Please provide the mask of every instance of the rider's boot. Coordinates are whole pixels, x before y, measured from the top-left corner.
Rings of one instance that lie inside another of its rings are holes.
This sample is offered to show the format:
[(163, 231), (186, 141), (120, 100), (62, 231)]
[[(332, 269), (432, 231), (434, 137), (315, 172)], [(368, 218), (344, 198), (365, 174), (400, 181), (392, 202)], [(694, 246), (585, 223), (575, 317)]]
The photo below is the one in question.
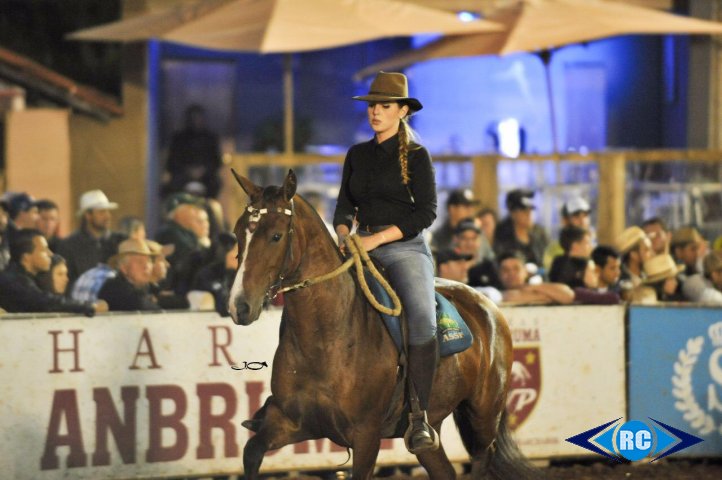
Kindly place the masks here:
[(407, 449), (414, 454), (424, 451), (437, 449), (439, 445), (439, 435), (428, 422), (427, 413), (431, 389), (438, 360), (438, 345), (437, 338), (435, 337), (423, 345), (409, 345), (408, 373), (411, 381), (414, 385), (419, 401), (420, 412), (410, 414), (410, 431), (407, 435)]

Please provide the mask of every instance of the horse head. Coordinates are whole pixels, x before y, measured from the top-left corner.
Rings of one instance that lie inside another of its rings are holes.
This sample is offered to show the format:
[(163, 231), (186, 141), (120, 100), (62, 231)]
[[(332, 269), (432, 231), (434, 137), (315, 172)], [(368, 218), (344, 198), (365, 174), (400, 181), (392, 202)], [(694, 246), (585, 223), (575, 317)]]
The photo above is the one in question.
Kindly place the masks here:
[(293, 239), (295, 210), (293, 198), (296, 192), (297, 182), (294, 172), (290, 170), (282, 186), (259, 187), (249, 180), (233, 171), (234, 176), (249, 198), (249, 202), (236, 223), (234, 230), (238, 243), (239, 266), (230, 292), (228, 309), (235, 323), (241, 325), (248, 325), (257, 320), (264, 306), (273, 296), (288, 272), (293, 270), (294, 262), (298, 262), (298, 254), (294, 255)]

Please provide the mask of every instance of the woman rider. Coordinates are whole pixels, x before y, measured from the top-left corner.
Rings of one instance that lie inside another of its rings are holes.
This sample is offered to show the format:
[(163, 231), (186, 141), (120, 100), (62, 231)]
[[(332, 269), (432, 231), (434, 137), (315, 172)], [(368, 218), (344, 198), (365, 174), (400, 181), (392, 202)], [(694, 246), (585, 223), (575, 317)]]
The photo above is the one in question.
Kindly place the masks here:
[(427, 422), (426, 413), (438, 357), (434, 289), (434, 271), (430, 250), (423, 236), (423, 230), (429, 227), (435, 219), (437, 203), (434, 170), (430, 156), (426, 149), (414, 141), (415, 136), (408, 124), (408, 117), (422, 109), (422, 104), (416, 99), (408, 96), (407, 78), (401, 73), (379, 72), (371, 85), (368, 95), (353, 97), (353, 99), (367, 102), (368, 121), (375, 134), (373, 140), (350, 147), (345, 160), (342, 180), (334, 216), (334, 226), (341, 248), (355, 221), (362, 245), (385, 269), (391, 284), (402, 302), (409, 328), (409, 377), (417, 393), (422, 414), (411, 418), (411, 433), (408, 439), (409, 450), (414, 453), (436, 448), (438, 435)]

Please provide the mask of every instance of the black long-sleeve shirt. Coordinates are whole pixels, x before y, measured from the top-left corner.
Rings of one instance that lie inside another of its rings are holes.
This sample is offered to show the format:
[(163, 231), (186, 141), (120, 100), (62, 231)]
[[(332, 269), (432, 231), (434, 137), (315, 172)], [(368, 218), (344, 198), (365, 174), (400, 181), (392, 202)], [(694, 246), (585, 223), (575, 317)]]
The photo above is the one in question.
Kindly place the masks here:
[(402, 181), (399, 159), (399, 145), (398, 134), (379, 144), (375, 138), (371, 141), (355, 145), (348, 151), (344, 164), (342, 180), (334, 216), (334, 226), (345, 225), (350, 228), (355, 217), (361, 225), (395, 225), (401, 230), (404, 239), (412, 238), (431, 225), (436, 217), (437, 202), (434, 169), (429, 153), (423, 146), (411, 145), (408, 154), (408, 171), (410, 180), (407, 188)]
[(10, 312), (62, 312), (82, 314), (88, 316), (93, 316), (95, 311), (91, 302), (80, 302), (58, 295), (41, 290), (36, 283), (34, 277), (19, 264), (11, 261), (7, 269), (0, 273), (0, 307)]

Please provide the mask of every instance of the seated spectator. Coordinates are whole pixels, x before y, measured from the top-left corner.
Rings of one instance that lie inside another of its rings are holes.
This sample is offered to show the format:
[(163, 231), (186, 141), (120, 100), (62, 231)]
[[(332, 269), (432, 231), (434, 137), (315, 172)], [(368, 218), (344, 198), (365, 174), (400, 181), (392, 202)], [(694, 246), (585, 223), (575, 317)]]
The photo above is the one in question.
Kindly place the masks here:
[(435, 255), (437, 271), (437, 276), (441, 278), (452, 280), (462, 283), (467, 283), (468, 279), (467, 276), (469, 268), (469, 263), (472, 259), (472, 255), (461, 253), (453, 249), (450, 249), (439, 252)]
[(670, 244), (669, 246), (670, 235), (665, 222), (660, 217), (653, 217), (646, 220), (642, 223), (642, 228), (647, 235), (651, 242), (653, 253), (653, 255), (670, 254)]
[(473, 217), (475, 209), (479, 201), (473, 197), (473, 192), (469, 189), (458, 189), (450, 192), (446, 204), (446, 218), (443, 224), (432, 232), (432, 236), (430, 244), (431, 250), (435, 253), (453, 248), (453, 241), (454, 229), (461, 220)]
[(470, 258), (466, 262), (465, 276), (466, 280), (462, 282), (474, 287), (484, 287), (491, 286), (496, 288), (500, 287), (497, 271), (494, 261), (482, 256), (484, 236), (472, 217), (460, 221), (454, 231), (453, 242), (453, 250), (457, 253)]
[(590, 266), (590, 257), (592, 250), (592, 246), (591, 233), (586, 229), (573, 225), (569, 225), (560, 231), (560, 244), (563, 250), (564, 254), (556, 257), (552, 263), (551, 269), (549, 273), (549, 280), (552, 282), (563, 283), (573, 288), (580, 287), (592, 287), (592, 285), (585, 285), (585, 273)]
[(98, 294), (98, 298), (106, 301), (111, 311), (151, 311), (160, 309), (150, 292), (150, 285), (152, 270), (152, 253), (146, 242), (135, 239), (129, 239), (122, 242), (119, 247), (118, 254), (111, 258), (109, 262), (111, 266), (117, 266), (117, 275), (113, 278), (106, 280)]
[(700, 257), (700, 250), (704, 242), (703, 238), (695, 228), (690, 226), (679, 228), (673, 232), (670, 242), (670, 246), (671, 252), (675, 260), (685, 266), (684, 275), (689, 276), (699, 273), (697, 266), (698, 261)]
[(722, 305), (722, 251), (716, 250), (706, 254), (703, 263), (704, 273), (691, 275), (683, 282), (682, 289), (683, 295), (688, 301), (701, 303), (711, 305)]
[(8, 205), (8, 211), (11, 222), (11, 230), (30, 229), (37, 229), (38, 213), (37, 203), (34, 198), (26, 193), (16, 193), (9, 198)]
[(88, 301), (93, 302), (97, 300), (99, 291), (107, 280), (116, 276), (118, 272), (106, 263), (100, 263), (95, 267), (88, 270), (81, 275), (75, 282), (72, 287), (71, 298), (78, 301)]
[(497, 223), (498, 223), (498, 216), (495, 210), (487, 207), (480, 210), (477, 214), (475, 220), (477, 224), (488, 241), (492, 244)]
[(118, 223), (118, 232), (126, 238), (132, 238), (140, 240), (146, 240), (147, 236), (144, 222), (140, 219), (132, 216), (124, 216)]
[(159, 306), (163, 309), (188, 309), (190, 305), (186, 297), (178, 295), (171, 289), (167, 281), (169, 265), (167, 257), (173, 253), (175, 247), (172, 245), (163, 245), (151, 240), (147, 240), (146, 242), (152, 254), (152, 268), (150, 280), (150, 290)]
[(166, 245), (171, 244), (175, 246), (174, 253), (167, 258), (171, 266), (170, 283), (174, 291), (180, 295), (185, 295), (190, 289), (191, 284), (196, 273), (203, 265), (207, 264), (210, 253), (210, 241), (207, 236), (207, 216), (203, 221), (203, 215), (207, 214), (202, 206), (203, 200), (185, 193), (173, 194), (166, 202), (166, 208), (169, 220), (160, 228), (155, 240), (160, 243)]
[[(682, 265), (677, 265), (671, 255), (667, 254), (653, 256), (644, 262), (644, 269), (646, 276), (644, 282), (645, 288), (653, 290), (656, 302), (685, 301), (680, 291), (677, 275), (683, 271), (685, 267)], [(633, 292), (632, 302), (639, 298), (639, 292)]]
[(10, 262), (9, 242), (8, 238), (9, 232), (8, 228), (9, 220), (7, 203), (4, 200), (0, 202), (0, 271), (4, 270)]
[(651, 242), (642, 229), (636, 226), (631, 226), (622, 232), (615, 241), (615, 247), (622, 256), (622, 262), (620, 282), (623, 282), (622, 287), (623, 290), (629, 290), (640, 286), (644, 279), (645, 275), (643, 267), (644, 262), (652, 256)]
[(495, 231), (494, 249), (497, 259), (502, 253), (514, 251), (522, 253), (527, 260), (541, 268), (544, 252), (548, 244), (548, 237), (543, 228), (532, 221), (532, 211), (534, 207), (532, 199), (534, 192), (529, 190), (517, 189), (509, 192), (506, 197), (506, 206), (509, 212), (508, 216), (500, 222)]
[(234, 235), (225, 232), (220, 234), (215, 249), (213, 261), (199, 270), (196, 275), (192, 285), (192, 289), (209, 292), (213, 295), (215, 304), (216, 311), (222, 316), (228, 316), (228, 297), (235, 278), (236, 272), (238, 268), (238, 246)]
[(35, 202), (38, 210), (38, 218), (36, 227), (45, 237), (51, 250), (56, 252), (58, 243), (60, 240), (58, 233), (60, 221), (59, 216), (59, 209), (56, 203), (49, 199), (42, 199)]
[(37, 284), (43, 291), (64, 296), (66, 292), (69, 281), (69, 278), (67, 272), (67, 265), (65, 259), (61, 256), (57, 254), (52, 254), (50, 266), (48, 271), (39, 272), (37, 276)]
[[(562, 229), (569, 226), (574, 226), (585, 229), (590, 231), (590, 216), (591, 208), (588, 202), (582, 197), (576, 196), (569, 199), (563, 203), (561, 210)], [(543, 263), (545, 271), (550, 271), (553, 262), (556, 257), (564, 254), (564, 250), (558, 240), (550, 243), (544, 253)], [(593, 243), (593, 235), (589, 235)]]
[(43, 235), (38, 230), (24, 229), (14, 233), (10, 240), (11, 263), (0, 275), (0, 307), (9, 312), (61, 312), (76, 313), (91, 316), (95, 313), (107, 311), (107, 304), (100, 302), (95, 303), (74, 301), (57, 294), (43, 291), (37, 284), (37, 275), (50, 269), (52, 254)]
[(100, 190), (92, 190), (82, 194), (80, 198), (80, 206), (78, 214), (81, 218), (81, 225), (79, 229), (59, 242), (57, 252), (66, 259), (71, 282), (75, 282), (81, 274), (103, 263), (107, 263), (108, 259), (118, 250), (118, 245), (124, 238), (121, 234), (110, 231), (112, 216), (110, 212), (118, 207), (117, 203), (110, 202), (105, 194)]
[(574, 300), (574, 293), (567, 285), (556, 283), (544, 283), (532, 285), (527, 283), (529, 274), (526, 268), (526, 260), (522, 253), (516, 252), (508, 252), (498, 256), (500, 280), (503, 288), (502, 295), (505, 303), (524, 304), (571, 304)]
[[(584, 273), (584, 286), (579, 286), (574, 288), (575, 298), (575, 303), (590, 305), (612, 305), (621, 303), (621, 298), (616, 288), (617, 283), (621, 272), (618, 252), (610, 247), (600, 246), (595, 249), (592, 253), (592, 260), (587, 262), (587, 267)], [(601, 262), (597, 265), (596, 261)]]
[[(446, 250), (437, 253), (435, 257), (437, 269), (437, 276), (444, 279), (457, 281), (458, 282), (468, 284), (478, 291), (484, 294), (494, 302), (498, 304), (502, 301), (502, 295), (498, 288), (487, 283), (483, 285), (471, 285), (468, 278), (470, 270), (469, 266), (472, 261), (471, 255), (461, 253), (456, 250)], [(489, 262), (489, 260), (485, 260), (484, 262)]]
[(600, 245), (592, 251), (592, 259), (594, 262), (598, 277), (598, 282), (597, 289), (602, 292), (609, 291), (619, 293), (619, 281), (621, 274), (621, 265), (619, 253), (612, 247)]

